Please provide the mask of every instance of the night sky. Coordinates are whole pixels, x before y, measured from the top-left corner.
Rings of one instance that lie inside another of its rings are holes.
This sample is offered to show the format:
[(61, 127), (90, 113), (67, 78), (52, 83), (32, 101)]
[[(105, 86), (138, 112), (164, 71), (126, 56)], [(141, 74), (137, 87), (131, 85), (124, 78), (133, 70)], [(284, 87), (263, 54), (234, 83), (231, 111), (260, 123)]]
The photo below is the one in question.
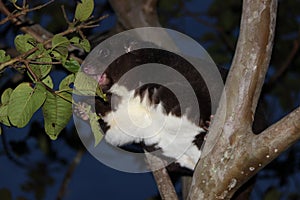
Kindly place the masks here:
[[(137, 174), (126, 173), (118, 171), (106, 166), (93, 157), (90, 153), (86, 152), (79, 164), (76, 168), (72, 176), (64, 198), (65, 200), (100, 199), (126, 199), (135, 200), (148, 199), (153, 196), (158, 195), (158, 191), (151, 173)], [(20, 163), (12, 162), (5, 154), (2, 141), (0, 145), (0, 189), (5, 188), (11, 190), (14, 200), (19, 196), (23, 196), (29, 199), (34, 199), (33, 193), (26, 193), (20, 186), (30, 179), (28, 179), (28, 169), (33, 169), (37, 166), (30, 164), (36, 161), (42, 160), (46, 163), (52, 163), (47, 166), (51, 176), (54, 178), (53, 183), (48, 186), (45, 192), (46, 194), (45, 200), (51, 200), (56, 199), (59, 188), (68, 165), (62, 165), (59, 163), (54, 163), (48, 158), (44, 157), (43, 153), (39, 151), (34, 151), (38, 144), (33, 140), (28, 140), (33, 153), (28, 157), (18, 157), (14, 155)], [(193, 38), (197, 39), (207, 28), (189, 17), (182, 17), (171, 22), (175, 25), (180, 26), (180, 29), (185, 31), (184, 33)], [(74, 158), (75, 152), (66, 145), (61, 139), (52, 142), (54, 149), (58, 152), (58, 156), (69, 162)], [(4, 128), (5, 138), (8, 142), (12, 140), (17, 141), (25, 139), (30, 127), (26, 126), (24, 129), (8, 128)], [(274, 178), (267, 181), (262, 180), (258, 181), (253, 191), (252, 199), (260, 199), (259, 195), (272, 185), (279, 185), (278, 180)], [(198, 10), (203, 11), (207, 9), (210, 4), (210, 0), (203, 2), (194, 0), (187, 3), (187, 7), (192, 11)], [(291, 183), (289, 189), (291, 191), (297, 191), (297, 187), (300, 183), (300, 174), (299, 172), (292, 178), (286, 180)], [(115, 16), (111, 15), (108, 19), (103, 21), (100, 28), (97, 28), (97, 31), (101, 32), (108, 29), (115, 21)], [(41, 111), (35, 114), (33, 121), (44, 122), (41, 118)], [(64, 72), (55, 72), (55, 76), (59, 79), (65, 76)], [(279, 113), (273, 119), (278, 119), (283, 113)], [(67, 129), (71, 129), (72, 125), (72, 121)], [(201, 45), (206, 46), (206, 44), (199, 41)], [(175, 186), (179, 188), (179, 184)]]

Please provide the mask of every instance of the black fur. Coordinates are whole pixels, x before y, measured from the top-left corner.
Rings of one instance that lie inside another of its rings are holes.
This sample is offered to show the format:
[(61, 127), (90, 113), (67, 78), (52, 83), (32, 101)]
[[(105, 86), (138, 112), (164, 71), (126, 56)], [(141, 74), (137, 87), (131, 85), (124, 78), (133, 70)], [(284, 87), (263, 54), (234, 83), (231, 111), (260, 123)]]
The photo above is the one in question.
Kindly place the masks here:
[[(134, 67), (149, 63), (159, 63), (170, 67), (176, 70), (188, 80), (194, 91), (199, 102), (200, 118), (196, 121), (199, 126), (203, 127), (206, 121), (210, 121), (211, 111), (211, 102), (209, 92), (203, 78), (195, 68), (185, 59), (173, 53), (164, 50), (156, 49), (152, 49), (143, 49), (132, 51), (121, 56), (109, 65), (104, 72), (109, 80), (108, 84), (102, 87), (103, 91), (107, 92), (113, 84), (119, 81), (119, 80), (123, 75)], [(167, 115), (169, 113), (178, 116), (182, 116), (182, 110), (180, 107), (179, 102), (175, 95), (168, 88), (158, 84), (147, 84), (137, 88), (136, 85), (132, 88), (128, 84), (129, 89), (136, 89), (135, 95), (139, 95), (143, 98), (148, 90), (148, 97), (153, 105), (160, 103), (162, 103)], [(113, 108), (111, 103), (112, 94), (107, 93), (108, 101), (106, 102), (101, 99), (97, 98), (95, 102), (96, 111), (99, 115), (104, 116), (112, 110), (117, 109), (117, 103)], [(185, 175), (192, 175), (192, 171), (181, 167), (175, 163), (167, 167), (170, 172), (178, 172)], [(199, 133), (193, 142), (200, 150), (204, 140), (205, 133)], [(256, 120), (254, 129), (257, 132), (263, 129), (264, 123), (259, 120)], [(140, 146), (148, 151), (155, 150), (154, 146), (149, 147), (141, 143)], [(105, 133), (109, 128), (102, 120), (100, 123)], [(220, 68), (220, 72), (224, 80), (227, 74), (226, 70)], [(195, 120), (195, 116), (188, 116), (189, 119)], [(125, 148), (130, 149), (130, 145)]]

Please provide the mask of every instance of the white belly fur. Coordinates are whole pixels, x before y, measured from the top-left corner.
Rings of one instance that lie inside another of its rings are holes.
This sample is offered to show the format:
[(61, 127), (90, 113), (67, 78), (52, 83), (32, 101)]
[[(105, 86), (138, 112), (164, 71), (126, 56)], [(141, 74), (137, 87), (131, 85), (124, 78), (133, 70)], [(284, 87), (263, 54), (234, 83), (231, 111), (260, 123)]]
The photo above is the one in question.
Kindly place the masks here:
[[(179, 164), (183, 167), (186, 167), (193, 170), (202, 152), (193, 143), (195, 136), (204, 131), (202, 128), (191, 122), (184, 115), (180, 118), (170, 114), (168, 116), (164, 111), (162, 104), (154, 105), (150, 105), (148, 98), (141, 100), (139, 96), (134, 97), (134, 91), (128, 91), (125, 87), (114, 84), (110, 91), (114, 94), (116, 94), (123, 97), (116, 110), (109, 113), (103, 119), (110, 127), (106, 133), (105, 140), (115, 146), (120, 146), (131, 143), (144, 141), (145, 145), (151, 145), (156, 144), (156, 147), (161, 148), (164, 156), (176, 159)], [(147, 93), (144, 97), (148, 97)]]

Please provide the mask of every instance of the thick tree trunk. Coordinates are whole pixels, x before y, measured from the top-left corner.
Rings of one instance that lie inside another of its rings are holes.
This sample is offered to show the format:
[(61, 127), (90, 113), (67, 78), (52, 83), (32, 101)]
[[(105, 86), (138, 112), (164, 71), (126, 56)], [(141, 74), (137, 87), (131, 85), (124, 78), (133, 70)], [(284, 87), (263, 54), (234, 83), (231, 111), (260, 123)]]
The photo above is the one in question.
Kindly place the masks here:
[(300, 138), (299, 126), (300, 114), (300, 107), (276, 124), (272, 126), (258, 135), (253, 134), (252, 127), (254, 115), (266, 72), (268, 68), (272, 50), (275, 26), (277, 5), (277, 0), (272, 0), (262, 1), (244, 0), (240, 34), (234, 58), (225, 86), (225, 91), (222, 96), (220, 104), (211, 126), (206, 143), (203, 150), (202, 156), (196, 168), (189, 196), (189, 199), (230, 199), (237, 190), (249, 179), (279, 154)]

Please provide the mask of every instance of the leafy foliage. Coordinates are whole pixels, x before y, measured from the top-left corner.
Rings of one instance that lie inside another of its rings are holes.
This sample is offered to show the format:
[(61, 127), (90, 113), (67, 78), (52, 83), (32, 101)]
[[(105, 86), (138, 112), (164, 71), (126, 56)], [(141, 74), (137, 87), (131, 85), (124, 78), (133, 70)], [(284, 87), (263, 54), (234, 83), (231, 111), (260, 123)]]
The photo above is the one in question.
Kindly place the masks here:
[(63, 61), (67, 59), (68, 53), (68, 46), (70, 45), (70, 41), (65, 37), (58, 34), (52, 38), (52, 50), (51, 48), (52, 53), (57, 60), (63, 60)]
[(70, 59), (65, 61), (65, 62), (62, 63), (63, 67), (67, 69), (69, 71), (73, 73), (75, 73), (79, 71), (80, 66), (78, 62), (79, 61), (74, 60), (76, 59), (71, 58)]
[(62, 92), (59, 94), (65, 97), (58, 96), (58, 95), (47, 92), (47, 97), (45, 102), (42, 108), (44, 118), (45, 126), (45, 130), (51, 139), (57, 139), (57, 136), (68, 123), (71, 117), (72, 113), (72, 107), (71, 102), (66, 101), (66, 99), (70, 100), (72, 95), (66, 92)]
[(93, 134), (94, 134), (95, 142), (94, 146), (97, 146), (99, 144), (103, 137), (102, 129), (100, 127), (98, 120), (99, 120), (99, 116), (95, 113), (93, 112), (89, 112), (89, 119), (91, 127)]
[(10, 126), (10, 123), (8, 117), (8, 106), (10, 97), (13, 90), (11, 88), (7, 88), (3, 93), (1, 97), (1, 101), (0, 114), (0, 122), (7, 126)]
[(25, 35), (20, 35), (16, 36), (15, 41), (14, 39), (15, 46), (18, 52), (23, 53), (24, 53), (32, 49), (36, 46), (36, 42), (34, 38), (28, 34), (23, 34)]
[(94, 1), (92, 0), (81, 0), (83, 1), (79, 2), (76, 8), (75, 13), (75, 19), (77, 19), (79, 21), (84, 21), (88, 19), (91, 15), (94, 9)]
[(10, 60), (11, 59), (9, 55), (6, 55), (6, 52), (4, 50), (0, 50), (0, 62), (6, 62)]
[(15, 88), (10, 96), (8, 107), (8, 116), (11, 123), (13, 125), (19, 128), (25, 127), (24, 126), (28, 123), (32, 116), (41, 106), (44, 102), (46, 98), (46, 91), (42, 84), (38, 83), (37, 83), (33, 86), (32, 84), (28, 83), (22, 83), (17, 87)]
[[(33, 62), (33, 61), (38, 64), (31, 63), (29, 67), (31, 68), (32, 73), (34, 73), (35, 77), (39, 79), (40, 80), (44, 78), (50, 73), (52, 66), (51, 61), (52, 63), (52, 59), (51, 57), (42, 46), (39, 45), (40, 48), (27, 58), (31, 60), (28, 62)], [(28, 71), (28, 73), (30, 76), (31, 77), (30, 73)], [(33, 81), (35, 81), (34, 78)]]
[(53, 89), (54, 86), (53, 81), (50, 75), (49, 75), (45, 77), (42, 81), (46, 86), (52, 89)]
[[(72, 115), (72, 95), (73, 89), (71, 86), (81, 66), (76, 58), (70, 56), (71, 46), (81, 49), (85, 52), (89, 52), (91, 48), (89, 41), (85, 37), (81, 29), (88, 28), (98, 21), (93, 22), (91, 15), (94, 9), (94, 0), (84, 0), (76, 5), (74, 20), (72, 23), (67, 21), (69, 25), (68, 29), (60, 33), (55, 34), (51, 39), (43, 42), (38, 42), (36, 36), (28, 34), (21, 34), (16, 36), (14, 40), (15, 47), (20, 55), (14, 58), (7, 55), (5, 50), (0, 50), (0, 64), (1, 62), (0, 72), (9, 67), (13, 67), (23, 74), (25, 71), (32, 82), (24, 82), (19, 84), (14, 90), (9, 88), (4, 91), (1, 98), (0, 113), (0, 122), (7, 126), (14, 126), (20, 128), (26, 126), (36, 111), (41, 108), (43, 113), (45, 132), (52, 140), (56, 139), (59, 134), (67, 125)], [(54, 82), (58, 81), (49, 74), (55, 65), (61, 66), (69, 71), (70, 74), (65, 77), (59, 84), (59, 89), (55, 91)], [(104, 96), (98, 86), (96, 81), (92, 80), (94, 84), (89, 86), (95, 86), (98, 96)], [(26, 12), (28, 6), (19, 7), (16, 2), (12, 2), (16, 9)], [(91, 114), (92, 120), (94, 125), (92, 129), (99, 132), (95, 125), (95, 121), (97, 117)], [(79, 37), (72, 33), (75, 32), (79, 33)], [(68, 34), (72, 36), (70, 40)]]
[(78, 72), (76, 76), (76, 80), (74, 84), (76, 91), (74, 91), (80, 95), (94, 96), (95, 94), (100, 97), (104, 99), (106, 99), (105, 93), (104, 95), (98, 85), (98, 82), (94, 79), (82, 72)]

